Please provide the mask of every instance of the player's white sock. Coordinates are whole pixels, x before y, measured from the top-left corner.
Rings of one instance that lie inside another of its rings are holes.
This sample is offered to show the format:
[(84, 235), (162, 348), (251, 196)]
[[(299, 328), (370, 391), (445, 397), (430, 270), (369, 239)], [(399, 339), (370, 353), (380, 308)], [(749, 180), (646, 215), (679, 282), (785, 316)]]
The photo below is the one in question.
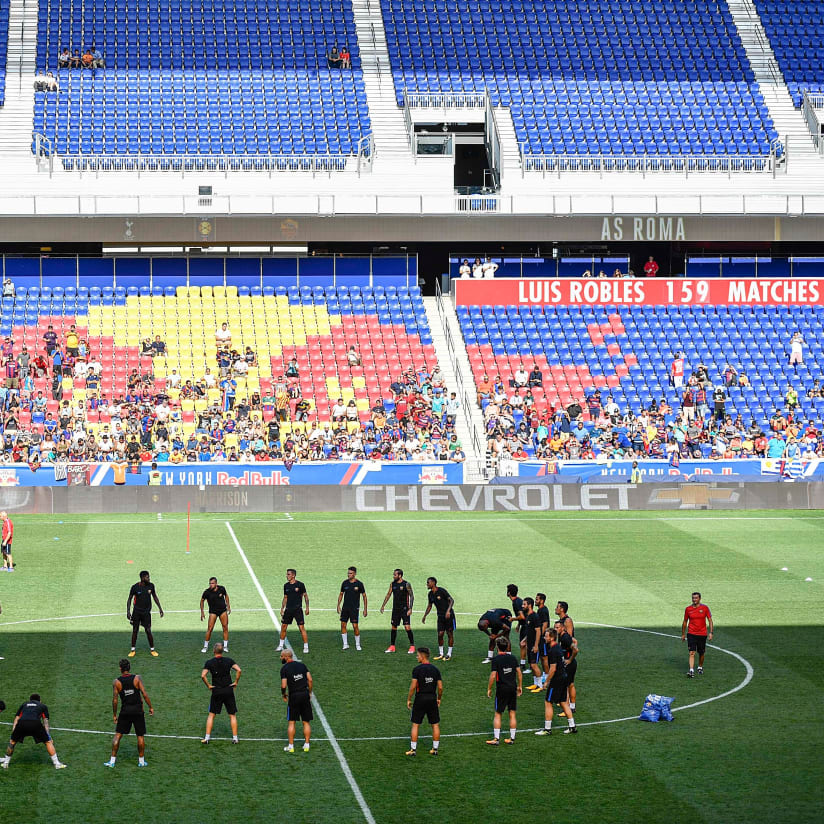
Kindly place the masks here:
[(234, 743), (238, 743), (238, 736), (236, 735), (232, 737), (232, 739)]
[(355, 641), (356, 649), (360, 651), (361, 647), (360, 636), (355, 636)]
[(576, 725), (575, 722), (574, 717), (570, 716), (568, 720), (568, 724), (569, 728), (574, 729)]
[(228, 650), (228, 639), (225, 639), (223, 643), (224, 648), (224, 652), (227, 652)]
[(551, 730), (552, 724), (552, 720), (545, 720), (545, 729), (547, 730)]
[(308, 643), (305, 643), (303, 646), (303, 652), (304, 654), (309, 652), (309, 647)]
[(500, 738), (500, 729), (494, 729), (493, 732), (494, 739), (497, 740)]
[(112, 756), (114, 757), (110, 757), (108, 764), (114, 765), (116, 762), (116, 757)]
[(8, 765), (10, 761), (10, 756), (6, 755), (5, 755), (1, 758), (0, 759), (0, 763)]
[(411, 747), (412, 751), (416, 751), (417, 747), (417, 741), (413, 741), (412, 743), (411, 741)]
[(439, 646), (438, 648), (439, 652), (439, 656), (441, 656), (442, 657), (444, 653), (444, 649), (443, 646)]
[(346, 633), (341, 633), (342, 642), (344, 647), (348, 647), (348, 634)]
[(540, 681), (539, 677), (533, 675), (533, 686), (537, 687), (540, 686)]
[(131, 651), (135, 651), (136, 648), (133, 645), (130, 649)]
[(510, 736), (511, 740), (514, 740), (516, 736), (517, 729), (515, 728), (510, 728)]
[(526, 659), (521, 658), (520, 661), (520, 665), (523, 666), (527, 663), (526, 660)]
[(284, 648), (285, 639), (281, 639), (277, 648), (277, 651), (282, 651)]
[(576, 706), (575, 702), (570, 702), (570, 709), (573, 711), (575, 711)]
[(50, 756), (51, 759), (54, 766), (57, 766), (60, 762), (58, 757), (56, 753), (55, 755)]
[(211, 734), (206, 734), (203, 740), (205, 741), (209, 741), (211, 736), (209, 735)]
[(449, 646), (447, 651), (447, 655), (450, 657), (452, 656), (453, 652), (453, 647), (451, 646)]
[(689, 670), (690, 673), (694, 673), (694, 668), (691, 667)]
[(146, 762), (144, 757), (139, 757), (138, 762), (139, 766), (144, 766)]
[(439, 741), (433, 741), (433, 749), (437, 751), (439, 747)]

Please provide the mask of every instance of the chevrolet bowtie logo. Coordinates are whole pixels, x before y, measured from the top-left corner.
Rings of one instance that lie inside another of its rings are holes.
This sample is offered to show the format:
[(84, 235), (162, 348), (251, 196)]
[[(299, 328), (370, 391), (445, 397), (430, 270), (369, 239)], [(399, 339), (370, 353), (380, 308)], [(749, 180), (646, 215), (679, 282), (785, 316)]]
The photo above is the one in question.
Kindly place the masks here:
[(666, 504), (679, 503), (679, 509), (697, 509), (708, 508), (712, 502), (727, 503), (736, 503), (739, 499), (739, 493), (729, 488), (714, 488), (707, 484), (688, 483), (674, 488), (655, 489), (649, 503), (659, 503)]

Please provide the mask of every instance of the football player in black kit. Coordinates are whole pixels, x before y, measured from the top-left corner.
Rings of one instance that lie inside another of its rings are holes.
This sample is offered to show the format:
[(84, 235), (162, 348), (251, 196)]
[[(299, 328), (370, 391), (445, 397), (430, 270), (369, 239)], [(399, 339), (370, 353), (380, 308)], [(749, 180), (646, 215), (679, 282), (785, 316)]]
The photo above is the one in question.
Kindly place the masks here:
[(531, 692), (541, 692), (541, 685), (542, 674), (540, 664), (539, 650), (541, 638), (541, 618), (534, 608), (534, 599), (528, 597), (523, 599), (522, 609), (526, 619), (526, 631), (525, 646), (527, 659), (533, 678), (533, 684), (526, 689)]
[(537, 731), (534, 735), (545, 736), (551, 735), (554, 702), (560, 704), (568, 719), (569, 725), (564, 734), (577, 733), (577, 728), (567, 698), (567, 682), (563, 651), (558, 641), (558, 635), (555, 629), (549, 629), (545, 634), (545, 639), (549, 646), (548, 655), (548, 684), (545, 699), (545, 724), (544, 729)]
[(131, 587), (127, 601), (127, 618), (132, 624), (131, 649), (127, 657), (134, 657), (136, 653), (136, 642), (139, 630), (142, 625), (150, 645), (151, 656), (159, 656), (154, 647), (153, 635), (151, 629), (151, 616), (152, 598), (158, 606), (160, 617), (163, 617), (164, 613), (157, 596), (154, 585), (150, 580), (149, 571), (140, 571), (140, 581)]
[[(435, 577), (428, 577), (426, 583), (428, 590), (428, 604), (422, 618), (423, 623), (434, 605), (436, 610), (437, 618), (438, 647), (439, 653), (435, 660), (451, 660), (453, 654), (454, 634), (456, 627), (454, 612), (454, 600), (445, 588), (439, 587)], [(448, 648), (445, 656), (443, 645), (444, 632), (448, 640)]]
[(418, 647), (417, 652), (418, 665), (413, 669), (410, 687), (407, 698), (407, 707), (411, 712), (411, 747), (405, 754), (409, 756), (416, 756), (419, 727), (425, 717), (433, 727), (433, 745), (429, 755), (438, 755), (440, 735), (440, 716), (439, 712), (443, 691), (443, 684), (440, 671), (429, 662), (430, 650), (426, 647)]
[[(521, 666), (526, 665), (526, 634), (527, 628), (526, 621), (526, 617), (523, 610), (523, 600), (518, 595), (519, 590), (517, 585), (510, 583), (507, 587), (507, 595), (512, 603), (512, 612), (514, 619), (518, 621), (518, 625), (520, 652), (520, 662)], [(525, 674), (529, 670), (524, 670)]]
[[(555, 623), (554, 628), (558, 634), (558, 641), (564, 653), (565, 665), (567, 677), (567, 686), (568, 702), (573, 714), (575, 713), (576, 701), (575, 703), (576, 693), (574, 682), (578, 664), (577, 657), (579, 650), (577, 640), (567, 631), (563, 621), (557, 620)], [(562, 712), (560, 716), (565, 717), (565, 713)]]
[(32, 737), (36, 743), (44, 744), (55, 768), (63, 769), (67, 766), (59, 761), (49, 730), (49, 711), (45, 704), (41, 702), (39, 694), (35, 693), (30, 695), (29, 701), (21, 705), (14, 719), (10, 738), (5, 755), (0, 761), (0, 768), (7, 770), (16, 745), (28, 737)]
[(305, 626), (304, 612), (301, 601), (305, 601), (305, 614), (309, 615), (309, 600), (307, 591), (303, 582), (296, 580), (296, 570), (291, 568), (286, 570), (287, 581), (284, 585), (284, 594), (281, 607), (281, 627), (279, 644), (277, 648), (278, 652), (282, 651), (286, 644), (287, 628), (294, 621), (297, 625), (303, 640), (303, 654), (309, 653), (308, 638)]
[[(120, 674), (113, 683), (112, 714), (117, 727), (112, 744), (111, 759), (103, 765), (112, 769), (115, 765), (118, 751), (122, 736), (128, 734), (133, 728), (137, 738), (138, 754), (138, 767), (146, 767), (145, 750), (146, 723), (143, 702), (149, 707), (149, 715), (153, 715), (153, 708), (140, 676), (130, 674), (130, 663), (128, 659), (121, 659), (119, 663)], [(118, 716), (118, 699), (120, 703), (120, 713)]]
[(393, 654), (396, 650), (397, 628), (402, 623), (407, 634), (409, 642), (408, 654), (415, 654), (414, 636), (411, 626), (411, 614), (414, 601), (414, 596), (411, 584), (403, 579), (403, 569), (394, 569), (393, 580), (386, 595), (380, 610), (382, 615), (390, 596), (393, 600), (391, 619), (390, 645), (384, 652)]
[(206, 653), (213, 629), (217, 619), (220, 619), (223, 632), (223, 650), (228, 653), (228, 616), (231, 612), (229, 597), (226, 590), (222, 585), (218, 585), (217, 579), (213, 576), (209, 581), (209, 587), (203, 592), (200, 602), (201, 621), (205, 620), (204, 611), (204, 602), (208, 602), (209, 610), (208, 624), (201, 653)]
[(368, 612), (365, 586), (356, 577), (357, 568), (353, 566), (348, 568), (347, 579), (342, 582), (337, 603), (337, 611), (340, 617), (342, 644), (342, 650), (349, 650), (347, 623), (352, 622), (355, 639), (356, 650), (361, 652), (361, 646), (359, 626), (359, 619), (360, 599), (363, 598), (363, 616), (367, 617)]
[(280, 672), (282, 697), (288, 706), (287, 713), (288, 727), (287, 731), (288, 743), (284, 748), (285, 752), (294, 753), (295, 724), (298, 719), (302, 721), (304, 737), (303, 751), (308, 752), (310, 748), (311, 726), (310, 722), (314, 719), (311, 701), (313, 682), (311, 674), (303, 662), (293, 660), (293, 652), (289, 649), (283, 649), (281, 653), (282, 666)]
[[(232, 734), (232, 744), (238, 744), (238, 738), (236, 690), (241, 674), (241, 668), (233, 659), (223, 654), (225, 650), (223, 644), (217, 643), (214, 647), (214, 657), (205, 662), (201, 674), (201, 679), (210, 691), (210, 704), (207, 719), (205, 736), (200, 743), (209, 744), (215, 715), (220, 713), (224, 706), (229, 716)], [(233, 670), (236, 674), (233, 682), (231, 675)], [(207, 677), (210, 673), (212, 677), (211, 685)]]
[(508, 711), (509, 715), (510, 737), (504, 741), (508, 744), (514, 744), (517, 728), (516, 712), (517, 706), (517, 699), (522, 693), (522, 675), (519, 665), (518, 660), (510, 651), (509, 638), (501, 637), (496, 640), (497, 653), (491, 664), (491, 673), (488, 684), (487, 697), (491, 697), (492, 686), (496, 684), (495, 709), (493, 721), (493, 739), (487, 740), (487, 744), (495, 746), (499, 745), (502, 719), (503, 712)]
[(478, 629), (489, 637), (487, 657), (481, 663), (490, 663), (493, 659), (494, 650), (497, 639), (502, 636), (508, 641), (512, 620), (512, 615), (509, 609), (503, 608), (497, 608), (485, 612), (478, 621)]

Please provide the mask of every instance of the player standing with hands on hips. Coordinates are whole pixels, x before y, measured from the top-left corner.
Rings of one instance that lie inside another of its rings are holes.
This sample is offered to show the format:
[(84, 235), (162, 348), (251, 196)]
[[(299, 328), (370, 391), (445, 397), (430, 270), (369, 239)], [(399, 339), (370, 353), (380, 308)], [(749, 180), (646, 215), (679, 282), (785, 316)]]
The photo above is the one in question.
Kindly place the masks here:
[(342, 644), (342, 650), (349, 650), (347, 623), (351, 621), (354, 633), (356, 650), (361, 652), (361, 646), (359, 626), (359, 617), (360, 599), (363, 598), (363, 616), (367, 617), (368, 611), (365, 587), (356, 577), (357, 568), (352, 566), (348, 568), (347, 577), (342, 583), (337, 603), (337, 611), (340, 617)]
[(152, 598), (157, 605), (161, 619), (165, 615), (157, 597), (154, 585), (150, 580), (150, 573), (144, 569), (140, 574), (140, 581), (131, 587), (127, 602), (127, 618), (132, 624), (131, 650), (128, 654), (129, 658), (134, 657), (136, 653), (136, 642), (140, 627), (143, 626), (150, 646), (151, 655), (157, 658), (158, 654), (154, 647), (153, 635), (151, 629), (151, 616)]
[(414, 595), (411, 584), (403, 579), (403, 570), (398, 568), (394, 570), (392, 581), (379, 611), (383, 613), (390, 596), (393, 600), (391, 619), (390, 645), (384, 652), (393, 654), (396, 650), (396, 643), (398, 626), (402, 623), (407, 634), (409, 642), (408, 654), (414, 654), (415, 650), (414, 636), (411, 626), (411, 614), (414, 601)]
[(699, 655), (698, 670), (698, 675), (702, 675), (707, 640), (712, 640), (714, 627), (711, 612), (708, 606), (701, 603), (701, 592), (692, 592), (692, 603), (686, 607), (682, 624), (681, 637), (682, 642), (686, 640), (688, 644), (689, 656), (689, 670), (686, 677), (695, 678), (694, 663), (696, 651)]
[(303, 662), (293, 660), (293, 652), (288, 648), (281, 651), (281, 660), (283, 664), (280, 671), (282, 697), (287, 706), (287, 728), (288, 742), (283, 751), (294, 754), (294, 741), (296, 720), (302, 720), (304, 739), (303, 751), (308, 752), (310, 748), (311, 724), (313, 717), (311, 698), (313, 683), (311, 674)]
[(209, 581), (209, 587), (203, 592), (200, 602), (201, 621), (205, 620), (204, 611), (204, 602), (208, 602), (209, 610), (209, 616), (206, 634), (201, 652), (206, 654), (213, 629), (217, 619), (220, 619), (223, 632), (223, 651), (228, 653), (228, 616), (231, 612), (229, 597), (226, 590), (222, 585), (218, 585), (217, 579), (213, 576)]
[(443, 684), (440, 670), (429, 662), (430, 650), (426, 647), (418, 647), (417, 652), (418, 665), (413, 669), (411, 682), (407, 698), (407, 709), (411, 710), (411, 747), (404, 755), (416, 757), (419, 728), (425, 717), (432, 726), (433, 736), (433, 745), (429, 755), (437, 756), (439, 750), (440, 730), (440, 716), (439, 712), (443, 691)]

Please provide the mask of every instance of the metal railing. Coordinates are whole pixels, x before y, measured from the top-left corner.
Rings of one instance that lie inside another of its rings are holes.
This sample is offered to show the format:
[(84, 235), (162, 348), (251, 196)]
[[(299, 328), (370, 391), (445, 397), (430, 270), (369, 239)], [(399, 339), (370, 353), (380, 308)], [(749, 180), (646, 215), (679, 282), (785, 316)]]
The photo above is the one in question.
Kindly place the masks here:
[(824, 109), (824, 94), (812, 93), (804, 91), (802, 98), (802, 111), (814, 144), (819, 154), (824, 154), (824, 118), (820, 118), (816, 110), (820, 110)]
[(485, 98), (485, 145), (492, 172), (492, 188), (494, 192), (499, 190), (503, 170), (501, 141), (496, 118), (490, 95), (487, 91)]
[(736, 173), (774, 173), (779, 161), (784, 154), (783, 143), (775, 141), (769, 154), (752, 156), (720, 155), (576, 155), (569, 154), (549, 155), (528, 154), (525, 143), (518, 143), (522, 175), (536, 173), (559, 176), (565, 172), (594, 172), (599, 174), (617, 172), (642, 173), (674, 173), (687, 175), (691, 173), (721, 173), (729, 175)]
[[(476, 405), (476, 398), (467, 395), (463, 374), (457, 360), (456, 346), (446, 317), (446, 313), (443, 303), (443, 296), (440, 284), (436, 279), (436, 305), (440, 322), (445, 339), (450, 362), (455, 378), (456, 384), (454, 390), (461, 404), (465, 423), (470, 434), (474, 454), (480, 458), (485, 457), (485, 445), (482, 446), (473, 418), (472, 411)], [(485, 466), (484, 461), (476, 461), (473, 465), (480, 464)], [(486, 477), (485, 472), (482, 477)]]
[(404, 105), (413, 108), (433, 108), (448, 109), (471, 108), (484, 108), (487, 104), (488, 92), (451, 93), (411, 92), (404, 89), (403, 95)]
[(65, 171), (85, 173), (134, 172), (138, 174), (159, 172), (168, 173), (207, 172), (214, 173), (259, 172), (273, 174), (283, 172), (307, 172), (313, 175), (355, 171), (358, 175), (371, 170), (375, 152), (374, 136), (370, 134), (360, 139), (355, 154), (281, 155), (210, 155), (190, 154), (184, 155), (162, 154), (124, 154), (62, 155), (57, 152), (53, 141), (38, 133), (32, 133), (32, 151), (38, 159), (38, 168), (45, 168), (40, 158), (49, 158), (48, 171), (52, 175), (55, 158)]

